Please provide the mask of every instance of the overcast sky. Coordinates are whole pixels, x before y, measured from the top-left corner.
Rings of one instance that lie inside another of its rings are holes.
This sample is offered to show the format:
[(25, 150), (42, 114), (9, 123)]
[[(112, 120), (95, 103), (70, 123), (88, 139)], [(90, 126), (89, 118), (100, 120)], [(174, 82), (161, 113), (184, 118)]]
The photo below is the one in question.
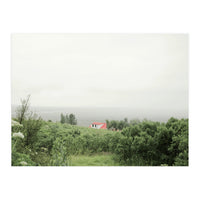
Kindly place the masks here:
[(13, 34), (11, 39), (12, 41), (12, 66), (11, 70), (12, 90), (12, 104), (20, 104), (20, 98), (24, 98), (31, 93), (31, 106), (55, 106), (78, 107), (127, 107), (141, 109), (157, 110), (161, 109), (170, 110), (179, 110), (187, 112), (188, 108), (188, 35), (182, 34)]

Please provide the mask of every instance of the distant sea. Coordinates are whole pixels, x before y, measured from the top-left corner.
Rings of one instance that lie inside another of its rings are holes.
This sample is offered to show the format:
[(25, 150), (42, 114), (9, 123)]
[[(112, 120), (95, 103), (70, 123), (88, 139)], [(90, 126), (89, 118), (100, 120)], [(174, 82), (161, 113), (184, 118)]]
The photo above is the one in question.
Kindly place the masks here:
[[(62, 112), (64, 115), (72, 113), (75, 114), (79, 126), (83, 126), (88, 127), (91, 123), (96, 122), (105, 122), (106, 119), (111, 120), (123, 120), (124, 118), (128, 118), (128, 120), (137, 119), (141, 120), (146, 119), (154, 121), (165, 122), (171, 117), (179, 118), (188, 118), (188, 113), (187, 111), (183, 111), (175, 110), (177, 111), (163, 110), (146, 110), (136, 109), (124, 107), (113, 108), (99, 107), (30, 107), (30, 110), (37, 114), (37, 115), (42, 117), (45, 120), (60, 121), (60, 116)], [(15, 113), (17, 106), (15, 105), (11, 105), (12, 111), (12, 117), (15, 117)]]

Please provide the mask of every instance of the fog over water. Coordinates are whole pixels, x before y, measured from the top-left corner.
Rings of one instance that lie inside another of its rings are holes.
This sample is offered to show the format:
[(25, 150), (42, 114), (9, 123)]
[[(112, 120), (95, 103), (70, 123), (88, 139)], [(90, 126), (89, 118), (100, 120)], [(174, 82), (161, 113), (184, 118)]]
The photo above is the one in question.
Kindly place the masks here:
[(20, 105), (20, 99), (24, 99), (29, 93), (31, 96), (30, 103), (44, 119), (59, 120), (61, 113), (72, 113), (76, 114), (80, 125), (86, 125), (93, 121), (103, 121), (106, 119), (122, 119), (127, 116), (130, 119), (135, 118), (165, 121), (171, 116), (180, 118), (188, 115), (188, 34), (13, 34), (11, 40), (12, 48), (11, 87), (12, 97), (11, 101), (12, 105)]
[[(182, 118), (188, 118), (188, 114), (189, 113), (178, 110), (172, 110), (174, 111), (166, 110), (141, 110), (126, 108), (121, 107), (121, 108), (105, 108), (90, 107), (86, 108), (80, 107), (69, 107), (71, 108), (63, 107), (30, 107), (30, 110), (34, 112), (40, 116), (45, 120), (60, 121), (60, 115), (61, 113), (66, 114), (74, 113), (78, 121), (78, 125), (81, 126), (88, 126), (93, 122), (105, 122), (106, 119), (111, 120), (122, 120), (126, 117), (130, 120), (134, 119), (138, 119), (142, 120), (146, 118), (146, 119), (154, 121), (165, 122), (171, 117)], [(14, 118), (15, 114), (16, 106), (12, 106), (12, 115)]]

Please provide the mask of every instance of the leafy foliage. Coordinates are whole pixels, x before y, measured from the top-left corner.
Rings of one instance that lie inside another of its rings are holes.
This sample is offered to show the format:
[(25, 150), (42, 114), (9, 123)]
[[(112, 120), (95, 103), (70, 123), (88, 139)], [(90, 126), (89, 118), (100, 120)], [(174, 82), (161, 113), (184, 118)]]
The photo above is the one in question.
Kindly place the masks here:
[(36, 165), (35, 162), (32, 161), (29, 155), (17, 152), (14, 151), (12, 154), (12, 166), (34, 166)]
[(179, 120), (174, 118), (170, 118), (166, 124), (162, 123), (147, 121), (146, 120), (133, 126), (123, 129), (122, 133), (120, 133), (124, 136), (120, 138), (116, 147), (115, 151), (119, 158), (122, 162), (128, 165), (158, 166), (167, 164), (168, 165), (174, 165), (178, 166), (182, 165), (187, 166), (188, 164), (188, 119), (183, 119)]
[[(22, 124), (17, 123), (13, 123), (12, 131), (21, 131), (17, 134), (14, 134), (19, 137), (12, 136), (12, 166), (69, 166), (73, 165), (73, 159), (79, 157), (83, 158), (92, 155), (99, 154), (106, 152), (110, 152), (115, 161), (118, 165), (141, 166), (188, 166), (188, 119), (183, 119), (179, 120), (174, 118), (170, 118), (167, 123), (162, 123), (145, 120), (141, 122), (128, 123), (128, 120), (124, 120), (123, 125), (122, 131), (115, 131), (82, 127), (72, 125), (67, 123), (51, 122), (50, 121), (46, 122), (39, 118), (33, 116), (23, 120)], [(117, 128), (122, 128), (119, 121), (107, 121), (114, 127), (118, 122)], [(24, 138), (19, 135), (24, 134)]]
[(123, 119), (125, 120), (119, 120), (121, 121), (115, 120), (110, 120), (112, 121), (106, 120), (107, 126), (108, 129), (117, 130), (123, 130), (121, 129), (125, 128), (129, 126), (128, 119), (126, 118)]

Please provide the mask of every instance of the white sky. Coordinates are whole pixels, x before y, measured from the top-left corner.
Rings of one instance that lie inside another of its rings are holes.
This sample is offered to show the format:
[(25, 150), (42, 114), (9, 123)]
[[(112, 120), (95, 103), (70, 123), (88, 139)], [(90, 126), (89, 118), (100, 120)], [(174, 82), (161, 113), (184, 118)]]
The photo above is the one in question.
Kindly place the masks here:
[(78, 107), (127, 107), (141, 109), (157, 110), (161, 109), (170, 110), (179, 110), (187, 112), (188, 108), (188, 35), (184, 34), (13, 34), (11, 39), (12, 41), (12, 70), (11, 74), (12, 84), (12, 104), (19, 104), (21, 98), (25, 98), (29, 94), (31, 94), (31, 105), (36, 106), (55, 106)]

